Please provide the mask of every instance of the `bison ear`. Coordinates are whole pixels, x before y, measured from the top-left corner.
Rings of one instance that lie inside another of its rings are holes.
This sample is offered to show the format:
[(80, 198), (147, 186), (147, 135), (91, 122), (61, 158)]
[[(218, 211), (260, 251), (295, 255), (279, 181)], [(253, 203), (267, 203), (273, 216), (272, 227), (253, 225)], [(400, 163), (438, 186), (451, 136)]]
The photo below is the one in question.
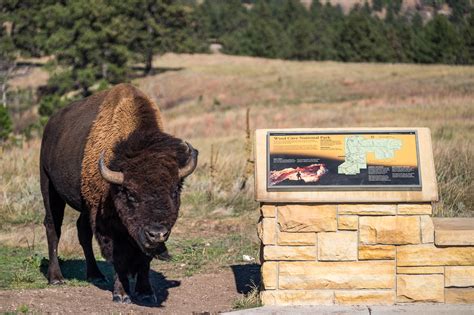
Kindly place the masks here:
[(180, 178), (184, 178), (190, 175), (195, 169), (197, 165), (198, 151), (192, 147), (192, 145), (187, 142), (183, 141), (182, 145), (185, 149), (186, 155), (186, 161), (184, 166), (179, 168), (179, 176)]

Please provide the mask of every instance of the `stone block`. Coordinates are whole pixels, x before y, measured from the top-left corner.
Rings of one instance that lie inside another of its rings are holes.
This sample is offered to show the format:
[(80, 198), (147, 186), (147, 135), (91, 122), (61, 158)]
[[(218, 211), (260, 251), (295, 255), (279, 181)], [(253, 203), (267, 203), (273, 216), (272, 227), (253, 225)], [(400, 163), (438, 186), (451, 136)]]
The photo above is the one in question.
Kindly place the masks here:
[(352, 290), (348, 291), (335, 291), (335, 304), (361, 305), (391, 305), (395, 303), (395, 292), (391, 290)]
[(357, 260), (357, 255), (358, 239), (357, 232), (329, 232), (325, 233), (318, 233), (318, 261), (344, 261)]
[(391, 245), (359, 245), (359, 260), (384, 260), (395, 259), (396, 251), (395, 246)]
[(449, 304), (474, 304), (474, 288), (447, 288), (449, 289), (445, 289), (445, 302)]
[(339, 204), (338, 207), (338, 214), (341, 215), (395, 215), (397, 210), (397, 204)]
[(474, 287), (474, 266), (449, 266), (445, 268), (445, 287)]
[(397, 274), (443, 274), (444, 272), (444, 267), (397, 267)]
[(437, 302), (444, 303), (444, 275), (397, 275), (397, 302)]
[(433, 218), (433, 222), (435, 227), (435, 244), (441, 246), (474, 246), (474, 218)]
[(418, 216), (381, 216), (377, 217), (359, 217), (360, 237), (360, 242), (366, 244), (393, 244), (397, 245), (402, 244), (416, 244), (420, 243), (420, 221)]
[(434, 241), (434, 225), (431, 217), (426, 215), (424, 215), (420, 217), (421, 231), (421, 235), (422, 243), (433, 243)]
[(260, 209), (261, 211), (262, 216), (266, 218), (272, 218), (276, 217), (276, 207), (273, 205), (262, 205)]
[(317, 234), (315, 233), (297, 233), (279, 232), (278, 235), (278, 244), (281, 245), (290, 245), (295, 246), (310, 245), (314, 245), (316, 244)]
[(266, 261), (268, 262), (264, 262), (261, 268), (262, 281), (265, 289), (275, 289), (277, 288), (278, 268), (278, 262)]
[(257, 233), (260, 239), (264, 245), (272, 245), (276, 244), (276, 219), (272, 218), (261, 218), (261, 219), (257, 226)]
[(397, 249), (397, 266), (457, 266), (474, 265), (474, 247), (448, 247), (440, 248), (436, 247), (432, 244), (423, 244), (419, 245), (413, 245), (399, 246)]
[(430, 204), (398, 204), (397, 211), (398, 214), (407, 215), (431, 215), (432, 213), (432, 205)]
[(317, 289), (393, 289), (395, 286), (395, 261), (355, 261), (353, 262), (280, 262), (279, 269), (279, 289), (304, 289), (308, 290)]
[(278, 206), (278, 223), (280, 227), (280, 231), (287, 232), (309, 232), (332, 231), (336, 231), (337, 227), (336, 210), (336, 205), (288, 205), (284, 206)]
[(309, 291), (305, 290), (286, 290), (282, 291), (280, 290), (278, 291), (265, 291), (261, 292), (261, 300), (264, 305), (329, 305), (333, 304), (334, 296), (333, 291), (329, 290), (313, 290)]
[(354, 215), (340, 215), (338, 218), (338, 230), (357, 230), (358, 228), (358, 216)]
[(303, 260), (316, 260), (317, 254), (316, 246), (264, 246), (264, 261), (271, 261), (290, 260), (294, 261)]
[(474, 228), (471, 230), (435, 230), (435, 244), (439, 246), (474, 246)]

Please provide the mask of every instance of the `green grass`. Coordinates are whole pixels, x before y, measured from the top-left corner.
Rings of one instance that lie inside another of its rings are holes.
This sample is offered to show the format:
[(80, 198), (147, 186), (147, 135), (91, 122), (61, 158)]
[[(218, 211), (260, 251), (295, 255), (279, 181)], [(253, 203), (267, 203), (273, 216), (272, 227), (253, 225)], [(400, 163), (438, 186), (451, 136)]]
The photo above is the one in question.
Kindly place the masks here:
[[(46, 276), (48, 261), (43, 253), (34, 251), (26, 248), (15, 248), (4, 246), (0, 246), (0, 289), (38, 289), (48, 287)], [(66, 280), (66, 285), (71, 286), (85, 286), (89, 285), (85, 277), (85, 262), (81, 259), (72, 259), (64, 260), (60, 259), (60, 266), (63, 274)], [(108, 278), (112, 279), (113, 268), (103, 262), (99, 262), (99, 266)]]
[(209, 272), (227, 266), (243, 262), (242, 255), (248, 255), (257, 259), (259, 246), (256, 242), (244, 236), (235, 233), (235, 234), (222, 235), (221, 237), (195, 238), (189, 239), (170, 239), (167, 245), (169, 253), (173, 256), (171, 262), (160, 262), (155, 260), (153, 265), (158, 267), (158, 270), (165, 268), (174, 274), (188, 277), (204, 271)]
[[(173, 258), (170, 262), (165, 262), (154, 260), (152, 264), (152, 269), (168, 271), (171, 276), (188, 277), (198, 273), (214, 271), (220, 268), (243, 262), (242, 255), (248, 255), (257, 259), (259, 246), (257, 242), (250, 236), (242, 235), (238, 233), (225, 233), (219, 236), (183, 238), (177, 237), (170, 239), (167, 245), (169, 251)], [(47, 287), (46, 275), (48, 264), (45, 252), (31, 250), (27, 248), (16, 248), (0, 245), (0, 289), (37, 289)], [(67, 286), (87, 286), (85, 264), (84, 257), (77, 257), (60, 258), (60, 266)], [(111, 284), (113, 277), (113, 267), (98, 257), (98, 266)]]
[(0, 247), (0, 289), (25, 288), (42, 288), (46, 287), (47, 283), (45, 276), (41, 273), (41, 268), (43, 264), (44, 258), (41, 254), (35, 253), (28, 249), (20, 248)]

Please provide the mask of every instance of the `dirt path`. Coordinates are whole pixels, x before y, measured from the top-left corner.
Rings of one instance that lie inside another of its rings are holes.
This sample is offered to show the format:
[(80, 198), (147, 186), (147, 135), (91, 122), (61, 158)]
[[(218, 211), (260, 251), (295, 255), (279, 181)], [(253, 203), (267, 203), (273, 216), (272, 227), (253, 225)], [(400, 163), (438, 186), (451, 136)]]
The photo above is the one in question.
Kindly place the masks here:
[(18, 310), (28, 307), (28, 312), (52, 313), (95, 314), (113, 313), (130, 314), (170, 314), (215, 313), (231, 310), (232, 304), (241, 294), (245, 285), (240, 279), (250, 278), (242, 273), (255, 274), (255, 270), (238, 270), (229, 268), (216, 273), (197, 275), (188, 278), (173, 280), (167, 279), (163, 276), (152, 276), (152, 282), (160, 305), (150, 306), (140, 306), (135, 304), (127, 305), (112, 303), (111, 292), (92, 285), (87, 287), (53, 287), (45, 289), (25, 290), (10, 290), (0, 291), (0, 313)]

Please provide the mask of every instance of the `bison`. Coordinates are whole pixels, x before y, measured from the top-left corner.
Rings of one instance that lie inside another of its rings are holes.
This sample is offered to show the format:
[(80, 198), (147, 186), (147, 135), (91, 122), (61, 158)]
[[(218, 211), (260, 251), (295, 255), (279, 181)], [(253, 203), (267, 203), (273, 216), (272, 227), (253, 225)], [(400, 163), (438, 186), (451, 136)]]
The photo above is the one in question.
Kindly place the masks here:
[(62, 284), (64, 280), (58, 263), (57, 250), (66, 203), (81, 213), (77, 222), (78, 237), (86, 258), (87, 276), (88, 280), (105, 279), (97, 266), (92, 247), (92, 238), (95, 234), (103, 257), (114, 266), (115, 274), (113, 293), (113, 302), (131, 303), (128, 276), (136, 276), (135, 294), (138, 301), (151, 302), (157, 301), (148, 278), (151, 259), (165, 251), (164, 242), (168, 239), (171, 229), (177, 220), (183, 181), (196, 168), (198, 152), (189, 144), (164, 132), (159, 108), (139, 90), (128, 84), (120, 84), (110, 89), (72, 103), (51, 117), (45, 128), (42, 142), (40, 160), (40, 180), (45, 209), (44, 223), (46, 230), (49, 255), (48, 280), (50, 284)]

